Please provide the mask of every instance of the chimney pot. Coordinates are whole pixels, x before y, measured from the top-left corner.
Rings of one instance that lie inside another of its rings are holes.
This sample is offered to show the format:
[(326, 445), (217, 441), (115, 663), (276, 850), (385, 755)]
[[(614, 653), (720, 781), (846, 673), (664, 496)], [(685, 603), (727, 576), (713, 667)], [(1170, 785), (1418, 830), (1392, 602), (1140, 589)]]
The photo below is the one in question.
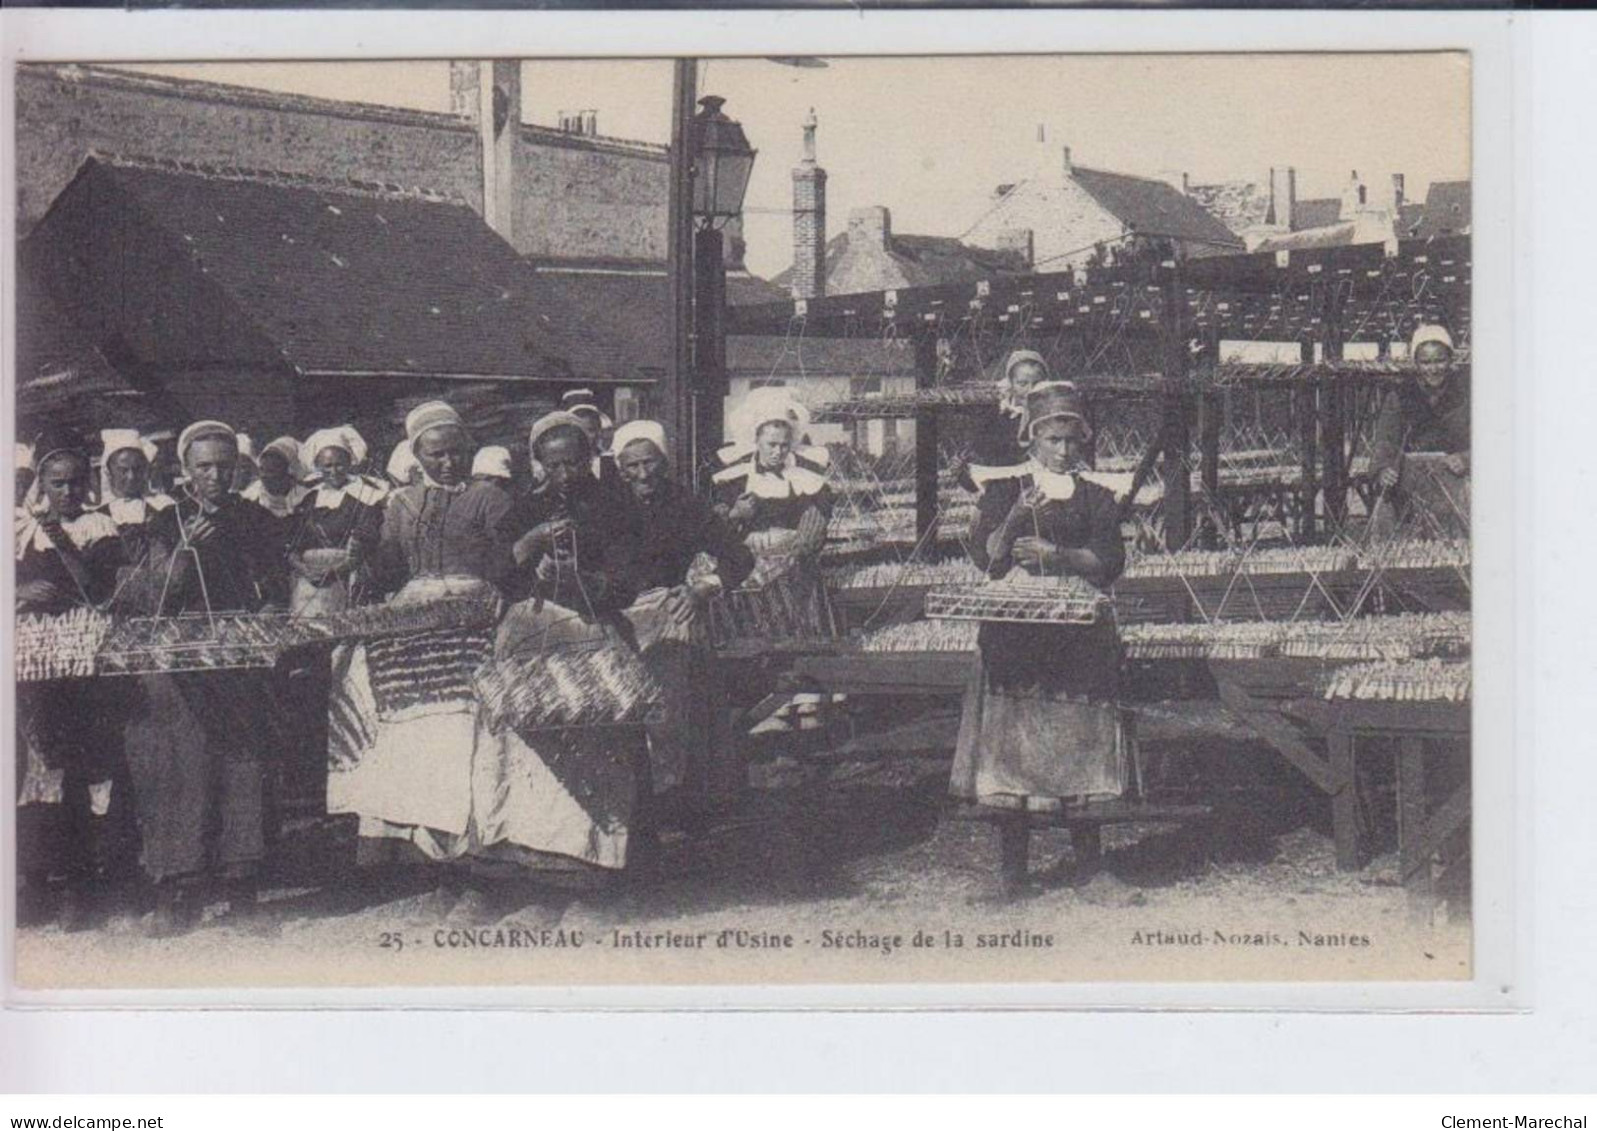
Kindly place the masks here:
[(871, 206), (852, 210), (849, 215), (849, 235), (850, 243), (860, 243), (886, 249), (891, 237), (891, 219), (889, 209), (883, 206)]
[(1403, 207), (1405, 203), (1405, 174), (1395, 172), (1392, 176), (1394, 211)]
[(792, 170), (793, 190), (794, 259), (790, 287), (795, 298), (802, 300), (824, 296), (826, 289), (826, 171), (815, 162), (815, 144), (816, 118), (812, 107), (803, 124), (804, 146), (803, 161)]
[(1072, 150), (1070, 146), (1064, 146), (1062, 150), (1062, 158), (1063, 170), (1066, 176), (1070, 176), (1073, 172)]

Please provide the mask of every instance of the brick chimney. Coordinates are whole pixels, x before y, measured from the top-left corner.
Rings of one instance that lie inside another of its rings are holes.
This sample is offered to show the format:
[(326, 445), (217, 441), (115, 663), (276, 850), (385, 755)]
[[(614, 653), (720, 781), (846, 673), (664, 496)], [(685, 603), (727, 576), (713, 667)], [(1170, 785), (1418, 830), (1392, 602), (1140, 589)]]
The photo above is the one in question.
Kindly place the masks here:
[(1394, 215), (1405, 205), (1405, 175), (1401, 173), (1394, 173), (1391, 178), (1392, 184), (1393, 207)]
[(456, 116), (476, 120), (480, 110), (480, 66), (477, 62), (451, 61), (450, 66), (450, 112)]
[(1027, 271), (1032, 270), (1034, 258), (1034, 234), (1032, 229), (1005, 228), (999, 231), (995, 238), (995, 250), (1015, 253), (1021, 259), (1023, 268)]
[(1069, 178), (1073, 175), (1074, 169), (1072, 155), (1072, 151), (1070, 146), (1064, 146), (1062, 149), (1062, 170), (1065, 177)]
[(814, 298), (824, 296), (826, 289), (826, 171), (817, 164), (816, 151), (817, 120), (812, 107), (803, 125), (803, 158), (792, 171), (793, 187), (794, 259), (791, 283), (792, 294), (798, 298)]
[(848, 226), (848, 236), (850, 244), (887, 250), (891, 237), (891, 219), (889, 209), (883, 206), (871, 206), (852, 210), (849, 215)]
[(1294, 167), (1277, 168), (1272, 167), (1270, 171), (1270, 202), (1264, 223), (1290, 231), (1292, 227), (1296, 201), (1296, 179)]

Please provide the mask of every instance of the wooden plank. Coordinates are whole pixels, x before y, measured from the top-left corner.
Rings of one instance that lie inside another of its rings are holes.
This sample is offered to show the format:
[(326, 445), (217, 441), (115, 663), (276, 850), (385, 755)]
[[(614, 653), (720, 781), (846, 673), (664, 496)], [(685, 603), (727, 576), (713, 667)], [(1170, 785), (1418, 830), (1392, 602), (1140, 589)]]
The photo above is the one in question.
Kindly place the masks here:
[(808, 690), (855, 694), (938, 694), (963, 690), (977, 661), (975, 652), (945, 652), (903, 653), (882, 652), (845, 655), (798, 657), (790, 670), (794, 685)]
[(1294, 727), (1273, 710), (1256, 700), (1232, 680), (1216, 672), (1216, 681), (1222, 703), (1239, 716), (1273, 748), (1303, 773), (1320, 790), (1334, 795), (1340, 787), (1340, 780), (1330, 764), (1312, 750)]
[(1469, 786), (1465, 785), (1455, 790), (1443, 804), (1427, 817), (1415, 838), (1414, 851), (1428, 858), (1440, 851), (1447, 839), (1469, 821), (1472, 810), (1472, 795)]

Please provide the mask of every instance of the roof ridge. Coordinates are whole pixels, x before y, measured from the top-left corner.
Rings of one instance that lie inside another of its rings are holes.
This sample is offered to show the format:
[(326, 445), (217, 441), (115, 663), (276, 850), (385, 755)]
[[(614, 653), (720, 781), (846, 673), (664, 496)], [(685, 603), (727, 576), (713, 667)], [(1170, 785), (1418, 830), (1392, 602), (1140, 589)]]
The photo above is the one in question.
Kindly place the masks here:
[(140, 154), (121, 153), (91, 148), (85, 158), (111, 167), (143, 169), (194, 176), (210, 180), (265, 184), (360, 197), (368, 199), (412, 200), (459, 205), (469, 205), (465, 199), (455, 194), (422, 186), (407, 186), (349, 178), (340, 179), (278, 170), (259, 169), (245, 166), (181, 160)]

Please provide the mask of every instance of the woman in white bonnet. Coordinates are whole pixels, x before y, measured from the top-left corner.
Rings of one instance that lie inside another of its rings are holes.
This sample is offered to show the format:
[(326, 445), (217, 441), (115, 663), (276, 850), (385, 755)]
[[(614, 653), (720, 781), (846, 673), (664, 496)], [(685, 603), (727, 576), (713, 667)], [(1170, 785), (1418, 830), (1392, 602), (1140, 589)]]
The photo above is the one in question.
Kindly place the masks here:
[(363, 566), (369, 561), (378, 543), (387, 491), (374, 485), (355, 471), (366, 460), (367, 448), (362, 436), (348, 424), (311, 433), (299, 450), (315, 471), (314, 485), (296, 509), (296, 526), (289, 548), (289, 561), (295, 577), (291, 610), (300, 615), (317, 615), (336, 612), (358, 599)]
[(1371, 466), (1378, 497), (1370, 522), (1372, 535), (1379, 539), (1393, 538), (1400, 529), (1420, 538), (1468, 537), (1470, 502), (1470, 399), (1467, 374), (1455, 368), (1456, 352), (1451, 334), (1441, 325), (1421, 325), (1412, 336), (1409, 355), (1414, 376), (1387, 394), (1376, 421)]

